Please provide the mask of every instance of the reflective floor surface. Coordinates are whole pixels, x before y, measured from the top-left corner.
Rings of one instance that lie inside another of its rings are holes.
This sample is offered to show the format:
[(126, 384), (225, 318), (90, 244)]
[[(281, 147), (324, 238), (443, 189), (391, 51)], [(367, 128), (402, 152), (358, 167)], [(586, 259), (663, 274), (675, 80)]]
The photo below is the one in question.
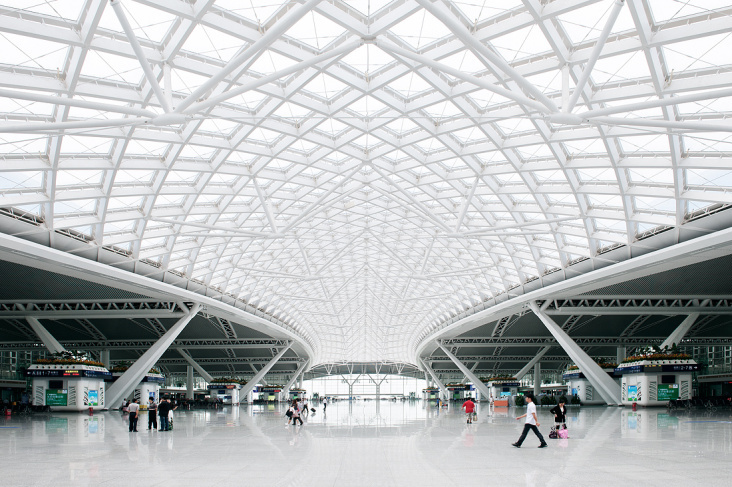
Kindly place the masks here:
[[(85, 414), (55, 413), (0, 419), (0, 486), (64, 486), (183, 485), (352, 486), (580, 485), (729, 485), (732, 480), (732, 411), (669, 412), (662, 408), (642, 409), (591, 407), (569, 410), (570, 440), (549, 440), (550, 448), (537, 449), (539, 442), (531, 433), (521, 449), (510, 447), (522, 431), (522, 423), (514, 419), (525, 411), (498, 407), (492, 414), (481, 404), (478, 421), (470, 426), (456, 406), (443, 411), (422, 402), (357, 401), (337, 402), (305, 418), (305, 426), (288, 426), (280, 406), (253, 406), (229, 407), (221, 411), (176, 411), (173, 432), (148, 432), (146, 413), (142, 414), (138, 433), (129, 433), (125, 417), (119, 412), (98, 413), (91, 417)], [(540, 430), (547, 436), (553, 418), (546, 408), (539, 408)]]

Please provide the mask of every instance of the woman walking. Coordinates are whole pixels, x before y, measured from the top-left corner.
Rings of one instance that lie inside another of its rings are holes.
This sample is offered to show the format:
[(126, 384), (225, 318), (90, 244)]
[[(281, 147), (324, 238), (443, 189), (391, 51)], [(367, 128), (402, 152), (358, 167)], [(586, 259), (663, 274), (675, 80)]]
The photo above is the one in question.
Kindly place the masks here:
[(303, 426), (303, 422), (300, 416), (300, 411), (298, 405), (297, 400), (293, 400), (291, 407), (292, 414), (291, 418), (293, 422), (293, 426), (298, 424), (297, 423), (299, 420), (301, 426), (302, 424)]

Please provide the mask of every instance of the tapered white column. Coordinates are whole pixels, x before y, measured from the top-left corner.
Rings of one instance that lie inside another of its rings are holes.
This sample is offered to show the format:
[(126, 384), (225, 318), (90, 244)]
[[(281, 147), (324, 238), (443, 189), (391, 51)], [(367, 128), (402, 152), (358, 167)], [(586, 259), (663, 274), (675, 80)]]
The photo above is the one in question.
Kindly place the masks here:
[(678, 345), (694, 324), (699, 317), (700, 313), (691, 313), (681, 323), (661, 345), (661, 348), (668, 347), (672, 347), (674, 343)]
[(437, 342), (437, 344), (443, 351), (455, 364), (470, 381), (480, 393), (480, 396), (488, 400), (490, 396), (490, 391), (476, 375), (467, 367), (453, 354), (445, 347), (441, 343)]
[(425, 370), (429, 373), (432, 378), (434, 382), (439, 388), (443, 397), (446, 401), (449, 397), (449, 394), (447, 389), (440, 379), (438, 378), (436, 374), (430, 366), (422, 359), (420, 360)]
[(148, 371), (158, 360), (187, 325), (197, 314), (201, 308), (201, 304), (194, 304), (190, 311), (175, 324), (149, 349), (120, 377), (107, 389), (105, 401), (109, 408), (117, 408), (122, 398), (127, 397), (140, 382)]
[(546, 353), (551, 347), (547, 346), (541, 349), (515, 376), (517, 380), (521, 380), (534, 366)]
[(194, 399), (194, 369), (190, 364), (186, 368), (187, 372), (186, 389), (186, 399)]
[(536, 302), (533, 301), (529, 303), (532, 310), (554, 337), (557, 342), (577, 365), (585, 376), (606, 402), (608, 405), (617, 405), (621, 404), (620, 386), (587, 355), (552, 319), (541, 310)]
[(617, 349), (616, 362), (617, 364), (621, 364), (625, 359), (627, 354), (627, 350), (625, 346), (618, 346)]
[(283, 347), (272, 360), (271, 360), (258, 372), (254, 376), (247, 384), (243, 386), (240, 392), (240, 397), (248, 394), (257, 384), (269, 371), (290, 348), (292, 346), (292, 342), (288, 342), (287, 346)]
[(102, 350), (100, 354), (101, 361), (104, 365), (104, 367), (108, 369), (111, 367), (110, 350)]

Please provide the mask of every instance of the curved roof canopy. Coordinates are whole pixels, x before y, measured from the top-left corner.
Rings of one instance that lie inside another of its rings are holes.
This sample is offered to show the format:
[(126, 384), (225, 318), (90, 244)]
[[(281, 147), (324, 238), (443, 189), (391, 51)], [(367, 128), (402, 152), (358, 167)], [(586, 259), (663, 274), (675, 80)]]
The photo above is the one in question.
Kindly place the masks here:
[(461, 0), (309, 0), (303, 1), (175, 0), (0, 0), (0, 208), (37, 219), (49, 232), (59, 231), (188, 278), (274, 315), (314, 343), (314, 362), (412, 360), (420, 339), (455, 315), (587, 260), (661, 230), (678, 229), (698, 215), (729, 204), (732, 185), (732, 127), (727, 120), (732, 101), (732, 9), (727, 1), (609, 0)]

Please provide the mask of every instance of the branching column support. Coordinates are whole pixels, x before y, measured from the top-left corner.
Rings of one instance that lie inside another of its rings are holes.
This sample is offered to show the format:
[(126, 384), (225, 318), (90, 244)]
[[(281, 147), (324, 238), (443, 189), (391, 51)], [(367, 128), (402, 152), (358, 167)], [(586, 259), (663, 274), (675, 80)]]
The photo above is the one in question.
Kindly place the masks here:
[(520, 381), (534, 366), (546, 353), (551, 347), (547, 346), (541, 349), (532, 360), (527, 363), (516, 375), (516, 379)]
[[(26, 320), (30, 326), (51, 353), (59, 353), (65, 351), (65, 349), (46, 329), (35, 317), (26, 317)], [(22, 305), (15, 305), (23, 309)]]
[(569, 356), (579, 367), (593, 386), (600, 394), (608, 405), (619, 405), (621, 402), (620, 386), (590, 358), (588, 354), (585, 352), (540, 308), (535, 300), (529, 303), (532, 310), (554, 337), (557, 342)]
[(213, 379), (211, 375), (190, 356), (187, 352), (182, 349), (178, 349), (178, 351), (183, 358), (193, 367), (206, 382), (211, 383)]
[(106, 392), (106, 403), (108, 408), (112, 408), (119, 404), (121, 399), (128, 396), (133, 389), (137, 386), (151, 367), (155, 364), (192, 319), (195, 317), (201, 308), (201, 304), (194, 304), (187, 314), (181, 318), (117, 380), (112, 384)]
[(254, 376), (247, 384), (243, 386), (240, 392), (240, 397), (246, 397), (249, 393), (257, 384), (269, 371), (284, 355), (288, 351), (292, 345), (292, 342), (288, 342), (287, 346), (283, 347), (272, 360), (271, 360), (258, 372)]
[(667, 347), (671, 348), (674, 343), (678, 345), (694, 324), (699, 317), (700, 313), (691, 313), (681, 323), (661, 345), (661, 348)]
[(438, 377), (432, 368), (422, 359), (420, 360), (425, 370), (429, 373), (432, 378), (434, 382), (439, 388), (441, 392), (442, 396), (445, 400), (449, 398), (448, 390), (442, 382)]
[(290, 390), (299, 377), (301, 376), (310, 362), (309, 360), (300, 365), (289, 381), (287, 383), (283, 389), (281, 393), (281, 397), (287, 399)]
[(473, 384), (480, 393), (483, 398), (487, 399), (491, 396), (490, 391), (476, 375), (445, 347), (439, 342), (436, 343), (443, 351), (455, 364), (460, 370)]

